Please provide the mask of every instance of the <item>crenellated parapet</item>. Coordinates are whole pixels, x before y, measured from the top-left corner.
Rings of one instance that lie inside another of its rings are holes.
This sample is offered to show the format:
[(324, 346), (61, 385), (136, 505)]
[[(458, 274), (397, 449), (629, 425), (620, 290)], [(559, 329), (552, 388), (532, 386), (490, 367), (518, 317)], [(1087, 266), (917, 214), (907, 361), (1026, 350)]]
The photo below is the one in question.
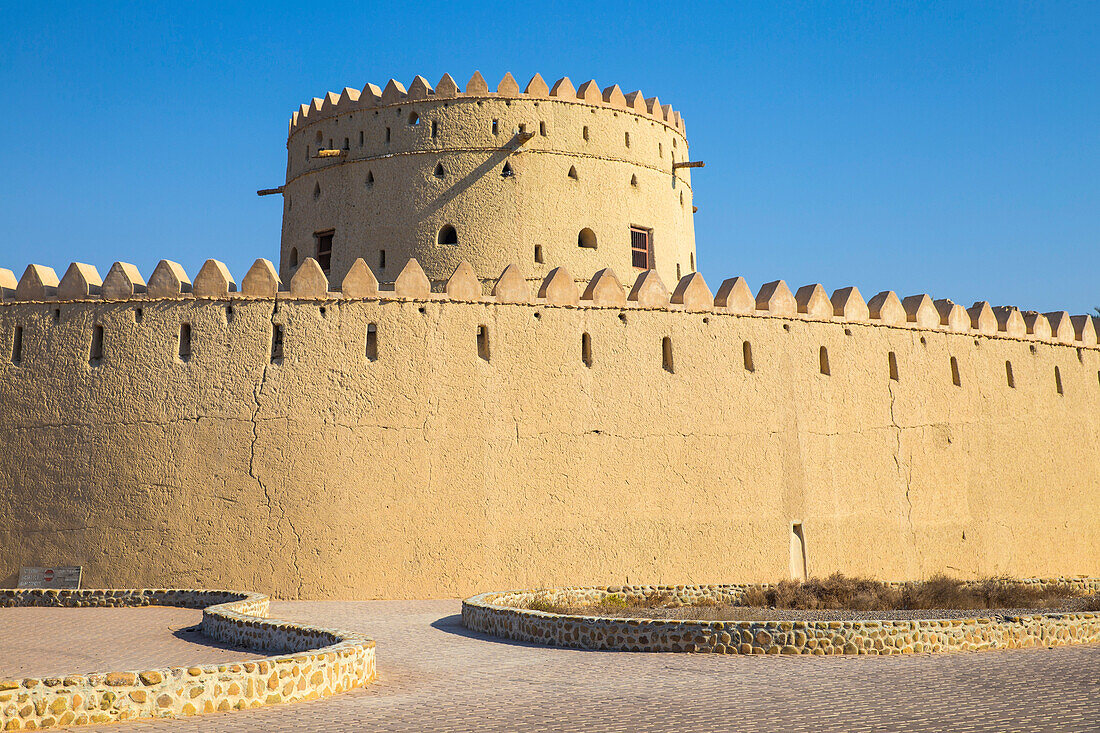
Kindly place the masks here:
[(314, 258), (307, 258), (285, 284), (271, 261), (258, 258), (238, 284), (224, 263), (208, 259), (192, 281), (180, 264), (162, 259), (145, 281), (134, 264), (115, 262), (104, 279), (92, 264), (72, 263), (59, 280), (54, 268), (32, 263), (17, 281), (12, 271), (0, 267), (0, 305), (11, 305), (23, 302), (92, 302), (99, 301), (273, 299), (312, 301), (363, 300), (452, 301), (458, 303), (522, 304), (571, 308), (606, 308), (658, 310), (868, 325), (1034, 341), (1096, 349), (1098, 345), (1100, 318), (1090, 315), (1071, 315), (1065, 311), (1042, 313), (980, 301), (967, 308), (948, 300), (921, 294), (901, 298), (894, 291), (883, 291), (866, 300), (856, 286), (835, 289), (830, 296), (821, 284), (809, 284), (793, 292), (782, 279), (765, 283), (754, 293), (743, 277), (725, 279), (714, 294), (698, 271), (684, 276), (669, 290), (656, 270), (641, 271), (631, 285), (624, 285), (612, 268), (602, 268), (581, 284), (564, 266), (555, 267), (534, 287), (519, 265), (510, 264), (488, 288), (465, 261), (458, 266), (437, 293), (417, 259), (409, 259), (391, 284), (383, 286), (366, 262), (358, 258), (338, 285), (334, 286)]
[(561, 77), (550, 87), (537, 72), (522, 90), (511, 73), (506, 73), (494, 91), (490, 91), (488, 84), (480, 73), (475, 71), (462, 91), (450, 74), (444, 74), (434, 89), (423, 76), (416, 76), (407, 89), (401, 82), (391, 78), (383, 87), (367, 82), (361, 90), (346, 87), (340, 92), (328, 92), (324, 97), (315, 97), (292, 114), (289, 127), (290, 134), (315, 122), (340, 114), (425, 100), (432, 101), (462, 98), (544, 99), (607, 107), (646, 116), (687, 134), (681, 114), (668, 104), (662, 104), (657, 96), (647, 97), (640, 91), (623, 92), (617, 84), (602, 88), (595, 80), (585, 81), (576, 88), (568, 77)]

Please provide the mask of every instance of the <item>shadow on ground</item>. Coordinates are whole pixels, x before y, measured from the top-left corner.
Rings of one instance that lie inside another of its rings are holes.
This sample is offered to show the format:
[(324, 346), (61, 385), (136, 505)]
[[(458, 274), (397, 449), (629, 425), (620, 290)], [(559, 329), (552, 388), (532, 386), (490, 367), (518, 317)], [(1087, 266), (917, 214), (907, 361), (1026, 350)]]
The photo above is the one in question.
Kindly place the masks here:
[(172, 632), (172, 636), (189, 643), (210, 648), (231, 651), (238, 651), (243, 654), (264, 655), (269, 653), (261, 650), (229, 644), (213, 639), (203, 634), (199, 625), (177, 629)]
[(561, 647), (553, 645), (522, 641), (492, 635), (481, 632), (470, 630), (462, 624), (461, 614), (453, 614), (441, 618), (429, 625), (433, 628), (451, 634), (471, 639), (510, 646), (552, 650), (557, 649), (580, 652), (611, 654), (627, 654), (638, 653), (645, 654), (650, 652), (634, 652), (613, 650), (590, 649), (574, 647)]

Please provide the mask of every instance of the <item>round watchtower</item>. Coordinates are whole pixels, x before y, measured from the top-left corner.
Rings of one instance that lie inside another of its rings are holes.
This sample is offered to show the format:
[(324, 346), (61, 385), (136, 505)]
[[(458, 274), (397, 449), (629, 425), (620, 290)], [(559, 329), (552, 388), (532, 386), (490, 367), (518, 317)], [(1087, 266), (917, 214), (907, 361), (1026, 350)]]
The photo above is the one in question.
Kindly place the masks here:
[(688, 146), (679, 112), (637, 92), (624, 95), (617, 85), (600, 90), (594, 80), (575, 88), (566, 77), (549, 86), (536, 74), (522, 92), (509, 73), (492, 93), (477, 72), (461, 92), (448, 74), (433, 88), (419, 75), (407, 89), (392, 79), (383, 90), (369, 83), (361, 92), (350, 88), (302, 106), (290, 121), (280, 271), (285, 281), (305, 257), (316, 257), (333, 282), (339, 282), (357, 258), (363, 258), (382, 282), (393, 281), (410, 256), (417, 259), (433, 282), (443, 282), (462, 260), (468, 260), (481, 280), (494, 280), (509, 263), (516, 263), (528, 278), (541, 278), (554, 266), (564, 266), (577, 278), (587, 278), (599, 268), (611, 266), (625, 283), (642, 269), (655, 269), (670, 284), (696, 267)]

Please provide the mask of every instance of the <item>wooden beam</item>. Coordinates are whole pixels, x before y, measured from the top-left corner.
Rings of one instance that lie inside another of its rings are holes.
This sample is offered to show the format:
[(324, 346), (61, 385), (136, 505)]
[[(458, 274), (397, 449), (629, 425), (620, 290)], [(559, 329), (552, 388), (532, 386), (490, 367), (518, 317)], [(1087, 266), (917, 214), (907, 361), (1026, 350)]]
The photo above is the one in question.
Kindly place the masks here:
[(511, 139), (506, 147), (510, 147), (513, 154), (523, 152), (522, 147), (525, 143), (531, 140), (535, 136), (535, 132), (519, 132)]
[(700, 168), (705, 167), (705, 163), (703, 161), (699, 161), (691, 162), (684, 161), (682, 162), (678, 162), (673, 164), (673, 170), (681, 168)]
[(266, 189), (262, 189), (257, 191), (257, 196), (264, 196), (278, 194), (282, 194), (284, 191), (284, 186), (279, 186), (281, 187)]

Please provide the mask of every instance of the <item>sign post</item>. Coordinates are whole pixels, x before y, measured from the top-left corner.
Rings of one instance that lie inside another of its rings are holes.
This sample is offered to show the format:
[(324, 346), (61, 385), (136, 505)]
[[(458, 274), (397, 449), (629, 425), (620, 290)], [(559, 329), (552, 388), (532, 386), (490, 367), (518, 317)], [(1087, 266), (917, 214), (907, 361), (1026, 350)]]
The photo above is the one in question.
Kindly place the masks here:
[(25, 567), (21, 568), (17, 587), (21, 589), (37, 588), (58, 589), (80, 589), (82, 566), (59, 566), (57, 567)]

